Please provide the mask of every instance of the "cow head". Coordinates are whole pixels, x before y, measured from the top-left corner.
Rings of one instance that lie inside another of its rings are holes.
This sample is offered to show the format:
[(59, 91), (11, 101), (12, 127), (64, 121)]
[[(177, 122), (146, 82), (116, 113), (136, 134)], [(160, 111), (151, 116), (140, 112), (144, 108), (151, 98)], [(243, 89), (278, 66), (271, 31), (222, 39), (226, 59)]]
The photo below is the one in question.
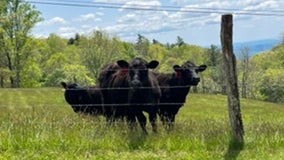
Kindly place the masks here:
[(178, 65), (174, 65), (173, 68), (175, 72), (175, 77), (179, 80), (183, 82), (185, 84), (191, 85), (190, 84), (192, 80), (192, 73), (191, 75), (190, 70), (184, 67), (182, 67)]
[(190, 61), (185, 62), (182, 66), (184, 68), (188, 70), (190, 74), (191, 79), (190, 81), (190, 85), (194, 85), (194, 86), (198, 85), (199, 81), (200, 81), (200, 77), (198, 75), (199, 72), (203, 72), (207, 67), (207, 66), (203, 64), (204, 65), (197, 66), (192, 62)]
[(130, 87), (135, 88), (133, 89), (143, 86), (145, 86), (145, 83), (149, 83), (148, 70), (148, 69), (152, 69), (156, 68), (159, 64), (159, 62), (155, 60), (153, 60), (149, 62), (141, 58), (137, 57), (135, 57), (128, 63), (127, 61), (123, 60), (121, 60), (117, 61), (117, 63), (120, 67), (122, 72), (127, 72), (129, 76), (129, 83)]
[(85, 93), (85, 89), (82, 87), (77, 83), (72, 83), (68, 84), (65, 82), (61, 82), (62, 87), (65, 89), (65, 94), (64, 92), (65, 99), (72, 107), (75, 112), (79, 112), (80, 110), (80, 106), (77, 106), (82, 103), (82, 100)]

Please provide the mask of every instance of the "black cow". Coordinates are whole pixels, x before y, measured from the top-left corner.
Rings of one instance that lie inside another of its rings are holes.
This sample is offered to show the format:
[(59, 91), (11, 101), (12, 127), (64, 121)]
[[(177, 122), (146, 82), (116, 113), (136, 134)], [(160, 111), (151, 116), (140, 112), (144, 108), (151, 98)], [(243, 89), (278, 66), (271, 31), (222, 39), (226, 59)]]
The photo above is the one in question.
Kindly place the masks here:
[(103, 115), (104, 113), (103, 101), (103, 97), (100, 89), (96, 86), (81, 86), (77, 83), (72, 83), (68, 84), (64, 82), (61, 82), (61, 84), (65, 90), (64, 95), (66, 101), (72, 108), (74, 112), (78, 113), (82, 113), (92, 115)]
[(175, 117), (178, 112), (180, 108), (185, 103), (187, 94), (189, 93), (190, 87), (191, 86), (195, 86), (199, 84), (200, 78), (199, 78), (197, 73), (205, 70), (207, 66), (205, 65), (196, 66), (195, 64), (189, 61), (188, 61), (181, 66), (177, 65), (173, 66), (174, 72), (172, 73), (154, 73), (158, 80), (162, 92), (162, 96), (160, 100), (159, 108), (158, 113), (163, 124), (169, 129), (171, 129), (173, 124), (175, 120)]
[(146, 118), (142, 111), (146, 111), (149, 115), (149, 119), (151, 123), (153, 131), (156, 132), (157, 130), (156, 120), (157, 114), (157, 104), (161, 95), (161, 92), (156, 77), (147, 69), (153, 69), (158, 66), (159, 62), (154, 60), (148, 63), (147, 61), (138, 57), (134, 57), (129, 64), (126, 60), (121, 60), (117, 61), (117, 65), (120, 68), (113, 73), (109, 74), (110, 77), (100, 78), (106, 80), (107, 84), (101, 84), (105, 82), (100, 82), (100, 86), (106, 86), (110, 88), (108, 92), (110, 96), (111, 100), (113, 115), (115, 117), (122, 116), (126, 116), (128, 124), (131, 126), (135, 123), (137, 119), (143, 131), (143, 132), (147, 134), (146, 127)]
[(112, 90), (110, 87), (112, 83), (113, 79), (115, 73), (120, 70), (120, 67), (116, 64), (118, 63), (108, 63), (102, 67), (97, 80), (99, 84), (98, 84), (101, 89), (102, 94), (104, 98), (104, 105), (106, 120), (110, 123), (118, 119), (123, 119), (126, 115), (126, 108), (122, 106), (121, 105), (120, 110), (117, 111), (115, 107), (113, 107), (112, 100), (111, 95), (112, 97)]

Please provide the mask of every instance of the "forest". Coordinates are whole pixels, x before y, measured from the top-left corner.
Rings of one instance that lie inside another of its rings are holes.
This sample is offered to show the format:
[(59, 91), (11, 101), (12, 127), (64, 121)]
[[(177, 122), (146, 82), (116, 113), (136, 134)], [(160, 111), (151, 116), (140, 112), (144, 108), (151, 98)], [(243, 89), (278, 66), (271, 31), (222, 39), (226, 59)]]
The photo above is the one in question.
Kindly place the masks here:
[[(95, 30), (90, 34), (87, 35), (75, 33), (73, 38), (64, 38), (52, 33), (47, 38), (38, 38), (31, 34), (32, 29), (36, 24), (42, 20), (40, 12), (35, 7), (28, 3), (18, 0), (14, 0), (9, 3), (6, 1), (0, 1), (0, 88), (28, 88), (51, 87), (59, 87), (61, 81), (72, 82), (77, 82), (83, 85), (92, 85), (96, 83), (96, 79), (101, 67), (107, 63), (122, 59), (128, 60), (136, 56), (142, 57), (148, 60), (154, 59), (161, 62), (156, 71), (163, 72), (173, 72), (172, 66), (176, 64), (180, 65), (187, 60), (193, 61), (196, 65), (205, 64), (208, 66), (207, 70), (200, 75), (201, 79), (201, 83), (197, 87), (193, 88), (192, 92), (206, 93), (211, 94), (226, 94), (226, 86), (224, 68), (221, 49), (213, 44), (207, 48), (186, 43), (180, 36), (177, 36), (175, 43), (168, 43), (164, 44), (155, 39), (151, 40), (138, 33), (136, 42), (128, 42), (121, 40), (119, 36), (109, 34), (103, 30)], [(284, 41), (275, 46), (270, 50), (261, 52), (251, 56), (248, 47), (244, 46), (239, 50), (234, 52), (240, 55), (237, 60), (238, 75), (239, 81), (239, 90), (242, 98), (255, 99), (280, 103), (284, 103)]]

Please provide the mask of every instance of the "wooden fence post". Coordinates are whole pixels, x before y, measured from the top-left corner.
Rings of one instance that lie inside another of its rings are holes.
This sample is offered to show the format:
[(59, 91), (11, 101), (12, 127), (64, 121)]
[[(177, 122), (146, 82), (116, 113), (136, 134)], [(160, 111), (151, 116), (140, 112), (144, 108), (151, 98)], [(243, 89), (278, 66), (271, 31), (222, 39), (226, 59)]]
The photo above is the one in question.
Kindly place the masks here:
[(239, 95), (238, 87), (238, 83), (236, 67), (236, 58), (233, 52), (233, 22), (233, 18), (232, 14), (225, 14), (227, 15), (222, 15), (221, 22), (221, 39), (222, 49), (223, 59), (225, 66), (225, 68), (227, 83), (226, 87), (228, 99), (228, 103), (229, 117), (232, 130), (232, 134), (233, 138), (239, 142), (243, 142), (244, 131), (243, 126), (241, 113)]

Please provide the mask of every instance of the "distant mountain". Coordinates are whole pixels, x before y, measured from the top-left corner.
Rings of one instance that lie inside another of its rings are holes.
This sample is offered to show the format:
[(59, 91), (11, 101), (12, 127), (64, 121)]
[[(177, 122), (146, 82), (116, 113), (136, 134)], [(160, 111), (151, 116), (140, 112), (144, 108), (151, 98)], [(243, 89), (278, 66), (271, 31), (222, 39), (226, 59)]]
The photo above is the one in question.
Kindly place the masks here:
[(248, 47), (249, 51), (249, 55), (251, 56), (262, 51), (269, 50), (273, 48), (276, 45), (282, 41), (279, 39), (264, 39), (262, 40), (251, 41), (245, 42), (238, 42), (233, 44), (234, 50), (235, 53), (238, 58), (240, 53), (239, 53), (241, 48), (246, 47)]
[[(234, 52), (236, 56), (236, 57), (240, 57), (240, 49), (244, 47), (247, 47), (249, 50), (249, 56), (251, 56), (258, 53), (263, 51), (272, 49), (275, 46), (281, 42), (281, 40), (279, 39), (263, 39), (261, 40), (250, 41), (242, 42), (234, 42), (233, 46), (234, 48)], [(217, 45), (217, 47), (221, 49), (221, 45)], [(205, 46), (205, 48), (210, 48), (210, 46)]]

